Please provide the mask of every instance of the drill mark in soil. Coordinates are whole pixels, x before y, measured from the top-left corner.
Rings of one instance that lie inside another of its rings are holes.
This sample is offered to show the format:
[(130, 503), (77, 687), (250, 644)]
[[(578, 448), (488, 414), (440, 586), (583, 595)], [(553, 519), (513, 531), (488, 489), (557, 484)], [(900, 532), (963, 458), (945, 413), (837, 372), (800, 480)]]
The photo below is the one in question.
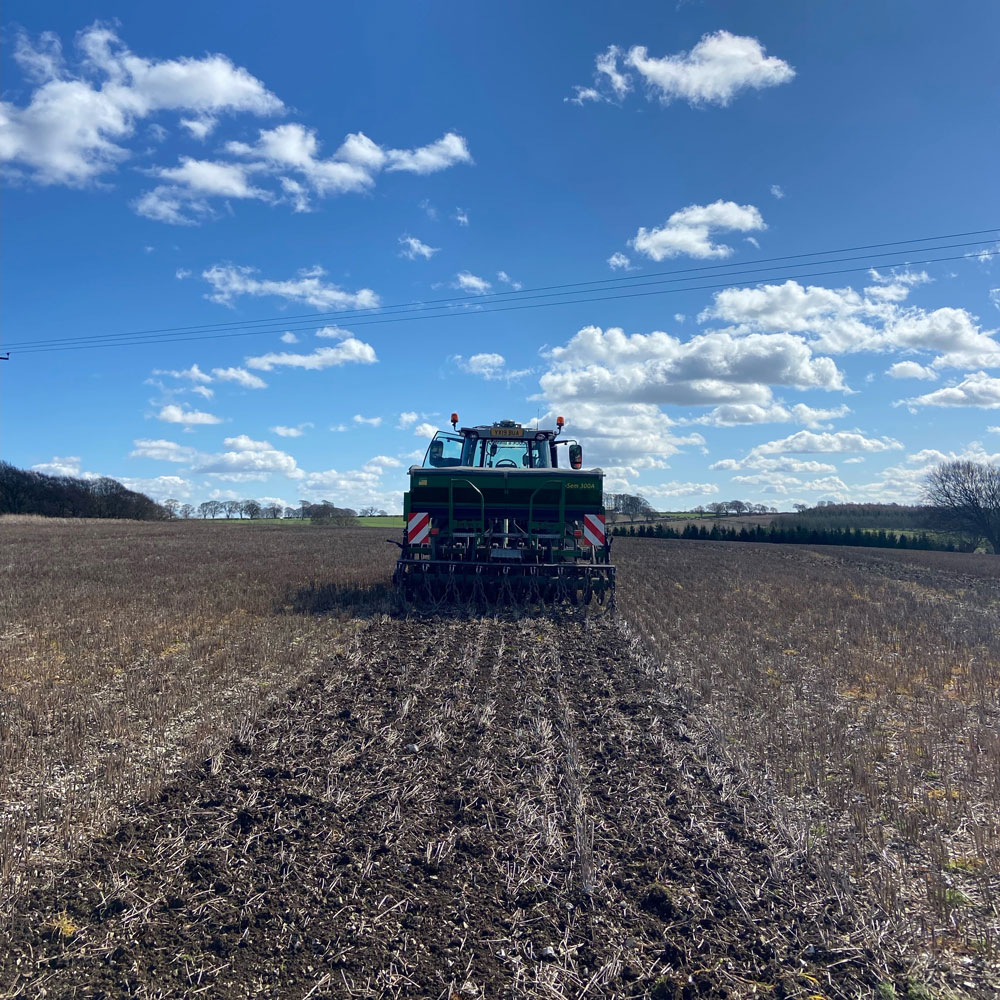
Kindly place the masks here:
[(685, 732), (684, 718), (655, 667), (632, 652), (613, 620), (382, 619), (366, 620), (354, 643), (241, 740), (140, 808), (59, 877), (24, 894), (0, 937), (0, 996), (113, 997), (629, 997), (857, 996), (891, 975), (804, 860), (792, 858), (758, 806), (741, 798), (725, 801)]

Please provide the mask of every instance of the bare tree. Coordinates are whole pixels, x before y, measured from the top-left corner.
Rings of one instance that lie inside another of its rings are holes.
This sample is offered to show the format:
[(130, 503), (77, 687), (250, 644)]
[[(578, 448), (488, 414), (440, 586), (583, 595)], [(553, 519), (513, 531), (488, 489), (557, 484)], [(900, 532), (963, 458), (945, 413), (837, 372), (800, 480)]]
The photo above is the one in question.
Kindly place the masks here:
[(365, 517), (378, 516), (378, 508), (373, 505), (369, 505), (361, 508), (359, 512), (359, 516)]
[(190, 519), (195, 514), (195, 509), (193, 505), (189, 503), (185, 503), (180, 507), (179, 514), (180, 516), (186, 519)]
[(793, 507), (796, 512), (801, 513), (808, 509), (808, 505), (804, 503), (794, 503)]
[(264, 516), (271, 519), (276, 519), (281, 517), (282, 512), (282, 508), (280, 504), (272, 502), (265, 507), (263, 511)]
[(244, 513), (250, 520), (261, 517), (262, 509), (262, 505), (257, 501), (253, 499), (242, 500), (241, 509), (241, 517)]
[(638, 517), (645, 519), (653, 516), (655, 512), (652, 507), (646, 499), (640, 495), (621, 494), (619, 498), (621, 512), (629, 517), (633, 524)]
[(224, 511), (226, 519), (230, 519), (237, 514), (242, 518), (242, 501), (236, 500), (228, 500), (221, 503), (221, 509)]
[(728, 506), (725, 502), (712, 502), (707, 505), (707, 511), (716, 517), (720, 517), (725, 514)]
[(748, 509), (747, 504), (741, 500), (731, 500), (726, 505), (728, 510), (737, 515), (741, 515), (746, 513)]
[(177, 518), (180, 507), (180, 501), (169, 497), (168, 499), (164, 500), (161, 505), (168, 511), (171, 518)]
[(984, 539), (995, 554), (1000, 554), (1000, 466), (968, 461), (955, 461), (940, 465), (926, 476), (923, 501), (934, 510), (937, 521), (942, 528), (965, 536), (973, 549)]

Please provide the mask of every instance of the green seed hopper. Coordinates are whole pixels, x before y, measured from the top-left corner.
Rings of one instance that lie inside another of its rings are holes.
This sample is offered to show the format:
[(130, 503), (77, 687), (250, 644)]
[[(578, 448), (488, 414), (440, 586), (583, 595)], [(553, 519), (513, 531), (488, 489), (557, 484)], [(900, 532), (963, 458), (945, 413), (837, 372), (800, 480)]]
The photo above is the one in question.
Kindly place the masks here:
[(603, 602), (615, 592), (615, 568), (610, 563), (611, 538), (606, 532), (602, 471), (582, 469), (582, 448), (577, 442), (560, 437), (565, 421), (558, 417), (556, 430), (525, 427), (507, 419), (494, 424), (458, 428), (458, 415), (452, 414), (453, 431), (438, 431), (430, 442), (423, 464), (409, 469), (410, 488), (404, 497), (404, 533), (393, 582), (404, 599), (515, 601), (523, 600)]

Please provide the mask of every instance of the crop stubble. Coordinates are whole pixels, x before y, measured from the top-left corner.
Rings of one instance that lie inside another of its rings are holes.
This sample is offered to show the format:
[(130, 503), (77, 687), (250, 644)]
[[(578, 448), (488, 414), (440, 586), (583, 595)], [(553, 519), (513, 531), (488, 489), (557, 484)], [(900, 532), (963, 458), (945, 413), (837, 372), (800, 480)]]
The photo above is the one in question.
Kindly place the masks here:
[(298, 530), (256, 526), (251, 535), (200, 522), (162, 524), (0, 517), (0, 902), (12, 891), (28, 866), (66, 853), (114, 818), (119, 804), (152, 793), (187, 760), (206, 757), (245, 721), (321, 662), (349, 620), (289, 613), (318, 594), (338, 592), (348, 605), (354, 591), (382, 582), (393, 562), (387, 546), (372, 546), (370, 530)]
[[(4, 864), (23, 890), (12, 904), (0, 984), (30, 996), (47, 984), (51, 996), (300, 995), (614, 996), (659, 989), (662, 996), (853, 995), (896, 973), (888, 934), (923, 934), (952, 950), (935, 975), (955, 987), (990, 983), (981, 941), (996, 924), (995, 788), (963, 740), (995, 737), (994, 647), (982, 621), (996, 611), (996, 579), (983, 561), (884, 560), (851, 550), (834, 560), (806, 550), (623, 540), (617, 543), (622, 620), (403, 620), (388, 616), (384, 585), (394, 550), (366, 531), (253, 531), (253, 538), (204, 525), (63, 525), (49, 545), (34, 526), (0, 524), (22, 547), (5, 564), (21, 571), (5, 621), (0, 696), (22, 716), (50, 722), (4, 729), (3, 750), (29, 776), (5, 786), (9, 816), (69, 760), (80, 777), (71, 794), (45, 798), (56, 814), (25, 819)], [(913, 799), (923, 822), (901, 827), (872, 855), (873, 809), (886, 810), (915, 747), (922, 747)], [(131, 685), (100, 688), (102, 666), (140, 652)], [(58, 849), (79, 859), (55, 882), (26, 871)], [(126, 621), (95, 636), (80, 626), (90, 604)], [(123, 741), (122, 770), (99, 769), (106, 731)], [(962, 894), (967, 904), (914, 890), (916, 871)], [(885, 689), (880, 667), (892, 654), (912, 696)], [(178, 633), (192, 645), (214, 634), (216, 657), (177, 656)], [(895, 767), (872, 755), (866, 733), (882, 734)], [(103, 825), (113, 832), (79, 852), (79, 841)], [(950, 657), (947, 678), (929, 672), (942, 651)], [(72, 685), (45, 682), (46, 672), (70, 671)], [(944, 699), (962, 706), (921, 722)], [(183, 696), (150, 710), (170, 685)], [(761, 792), (778, 802), (781, 822), (761, 802)], [(201, 769), (181, 771), (180, 761), (207, 758)], [(59, 738), (58, 725), (76, 727), (77, 739)], [(269, 705), (259, 692), (294, 693)], [(659, 663), (630, 638), (638, 632)], [(151, 792), (148, 805), (121, 808)], [(66, 658), (45, 654), (55, 640)]]
[[(268, 716), (219, 758), (135, 812), (52, 889), (26, 894), (17, 907), (21, 931), (2, 971), (27, 993), (45, 988), (94, 996), (182, 996), (202, 987), (213, 996), (471, 996), (642, 996), (655, 986), (663, 996), (750, 996), (756, 988), (780, 989), (785, 996), (848, 995), (851, 986), (873, 985), (877, 961), (808, 864), (792, 858), (751, 804), (723, 801), (664, 691), (660, 669), (628, 648), (614, 622), (557, 623), (549, 619), (400, 621), (376, 618), (281, 710)], [(54, 905), (74, 931), (67, 937), (51, 924)]]
[(789, 546), (748, 545), (745, 553), (725, 544), (627, 540), (615, 550), (620, 562), (643, 567), (641, 572), (622, 572), (621, 602), (626, 616), (667, 668), (685, 702), (745, 769), (758, 793), (774, 799), (788, 830), (866, 910), (871, 921), (915, 952), (929, 947), (948, 950), (957, 964), (996, 954), (1000, 943), (1000, 560), (974, 555), (811, 549)]

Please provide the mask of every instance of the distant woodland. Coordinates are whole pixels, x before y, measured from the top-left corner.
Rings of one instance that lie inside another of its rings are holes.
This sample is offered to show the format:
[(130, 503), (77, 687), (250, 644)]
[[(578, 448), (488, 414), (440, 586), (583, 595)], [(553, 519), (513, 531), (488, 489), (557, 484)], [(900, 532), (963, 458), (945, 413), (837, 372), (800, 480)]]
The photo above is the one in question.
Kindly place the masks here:
[(6, 462), (0, 462), (0, 514), (31, 514), (55, 517), (82, 518), (114, 518), (144, 520), (162, 520), (171, 516), (166, 509), (144, 494), (130, 490), (116, 480), (106, 477), (87, 479), (64, 476), (53, 476), (34, 471), (19, 469)]
[(796, 525), (825, 530), (838, 529), (853, 529), (909, 531), (933, 530), (937, 526), (935, 509), (925, 506), (912, 506), (897, 504), (827, 503), (804, 509), (787, 517), (787, 521)]

